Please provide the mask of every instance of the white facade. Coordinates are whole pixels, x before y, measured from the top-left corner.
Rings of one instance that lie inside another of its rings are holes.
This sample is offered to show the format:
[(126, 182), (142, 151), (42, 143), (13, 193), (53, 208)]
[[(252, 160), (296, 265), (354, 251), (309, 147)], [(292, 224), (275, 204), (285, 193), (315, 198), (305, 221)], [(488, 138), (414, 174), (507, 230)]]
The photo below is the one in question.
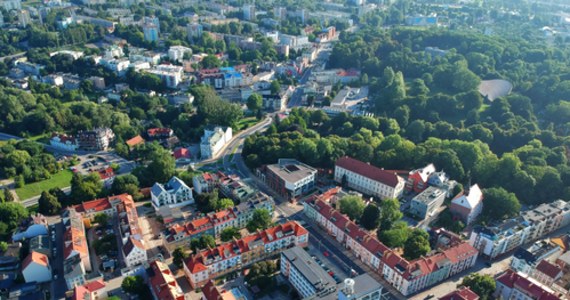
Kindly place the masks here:
[(180, 62), (182, 61), (185, 53), (193, 54), (192, 53), (192, 49), (186, 47), (180, 46), (171, 46), (168, 51), (168, 55), (170, 60)]
[(393, 187), (382, 182), (371, 179), (362, 175), (339, 166), (335, 166), (335, 181), (341, 183), (344, 177), (346, 179), (349, 187), (365, 194), (377, 196), (383, 199), (388, 198), (399, 198), (403, 193), (405, 182), (402, 178), (398, 176), (398, 181), (397, 185)]
[(21, 4), (21, 0), (3, 0), (1, 3), (1, 4), (4, 9), (5, 10), (9, 12), (11, 10), (21, 10), (22, 8)]
[[(132, 243), (134, 244), (131, 249), (131, 246), (122, 248), (125, 250), (126, 249), (131, 250), (127, 253), (123, 253), (124, 255), (124, 261), (127, 267), (134, 267), (134, 266), (142, 264), (148, 260), (147, 255), (147, 253), (145, 249), (140, 247), (142, 245), (137, 245), (137, 243), (131, 240), (127, 243)], [(142, 243), (139, 241), (138, 243)]]
[(26, 283), (35, 282), (39, 283), (51, 281), (52, 279), (52, 273), (51, 268), (49, 264), (48, 257), (44, 254), (32, 251), (27, 258), (23, 262), (22, 274), (26, 282)]
[(192, 195), (192, 191), (183, 181), (176, 177), (172, 177), (165, 185), (157, 183), (151, 188), (151, 195), (152, 203), (156, 210), (163, 206), (167, 206), (171, 208), (184, 206), (186, 205), (193, 204), (194, 200)]
[(221, 127), (217, 126), (213, 130), (205, 129), (204, 136), (202, 137), (200, 145), (201, 155), (204, 159), (214, 158), (223, 147), (227, 143), (232, 139), (232, 128), (228, 126), (225, 130)]
[(179, 85), (182, 80), (183, 74), (183, 67), (179, 66), (169, 65), (158, 65), (153, 69), (146, 72), (148, 72), (156, 75), (160, 77), (167, 87), (171, 88), (175, 88)]

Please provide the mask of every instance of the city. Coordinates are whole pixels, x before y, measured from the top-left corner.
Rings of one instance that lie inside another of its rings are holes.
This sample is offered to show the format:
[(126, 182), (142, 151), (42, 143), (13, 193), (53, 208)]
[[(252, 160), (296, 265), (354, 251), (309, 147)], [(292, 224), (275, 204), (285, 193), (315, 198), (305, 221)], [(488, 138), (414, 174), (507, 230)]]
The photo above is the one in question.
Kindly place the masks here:
[(0, 299), (158, 299), (176, 300), (267, 299), (458, 300), (522, 299), (537, 300), (570, 299), (570, 63), (570, 6), (563, 0), (544, 1), (512, 0), (340, 0), (336, 1), (140, 0), (0, 0), (0, 183)]

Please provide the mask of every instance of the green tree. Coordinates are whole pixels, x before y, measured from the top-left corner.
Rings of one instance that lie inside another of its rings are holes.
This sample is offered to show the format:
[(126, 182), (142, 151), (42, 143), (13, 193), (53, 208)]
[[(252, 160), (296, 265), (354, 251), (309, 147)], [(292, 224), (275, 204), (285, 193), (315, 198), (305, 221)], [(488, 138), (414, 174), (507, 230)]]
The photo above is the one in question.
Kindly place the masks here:
[(413, 260), (427, 254), (427, 253), (431, 251), (429, 240), (429, 236), (428, 233), (421, 229), (414, 229), (410, 234), (404, 245), (404, 257), (409, 260)]
[(111, 194), (117, 195), (125, 193), (130, 194), (133, 198), (137, 199), (141, 197), (140, 192), (140, 185), (137, 177), (131, 174), (125, 174), (127, 175), (118, 176), (115, 178), (111, 187)]
[(221, 65), (221, 61), (214, 55), (207, 55), (201, 62), (202, 66), (207, 69), (220, 67)]
[(251, 220), (247, 223), (246, 228), (247, 228), (249, 232), (254, 232), (259, 229), (263, 230), (268, 228), (272, 223), (272, 218), (270, 212), (266, 209), (256, 209), (253, 213)]
[(370, 204), (365, 207), (365, 208), (360, 219), (360, 225), (369, 230), (372, 230), (378, 228), (380, 221), (380, 211), (376, 205), (374, 204)]
[(185, 259), (189, 257), (189, 256), (184, 250), (182, 247), (178, 247), (173, 251), (172, 255), (173, 259), (174, 266), (175, 264), (178, 268), (182, 268), (183, 264)]
[(106, 214), (102, 213), (99, 213), (94, 216), (94, 223), (99, 224), (99, 225), (104, 227), (107, 226), (109, 218), (110, 217)]
[(38, 210), (41, 214), (48, 215), (53, 215), (58, 214), (61, 209), (61, 205), (56, 196), (46, 191), (43, 191), (38, 201)]
[(248, 97), (247, 104), (248, 109), (254, 112), (255, 112), (260, 109), (261, 109), (262, 105), (262, 100), (263, 102), (262, 96), (256, 93), (253, 93), (252, 95)]
[(216, 245), (215, 238), (212, 236), (207, 234), (200, 237), (200, 241), (204, 248), (214, 248)]
[(410, 234), (410, 231), (406, 222), (398, 221), (393, 224), (391, 229), (387, 230), (378, 230), (377, 233), (378, 239), (387, 246), (391, 248), (399, 248), (403, 247), (408, 238)]
[(82, 201), (86, 201), (94, 199), (102, 192), (103, 188), (103, 184), (100, 179), (99, 175), (95, 173), (85, 176), (79, 173), (74, 173), (71, 182), (71, 197), (74, 203), (81, 203)]
[(491, 188), (485, 189), (483, 191), (485, 205), (483, 207), (483, 216), (488, 218), (492, 220), (501, 220), (510, 217), (518, 215), (521, 209), (521, 205), (515, 194), (507, 191), (503, 188)]
[(3, 252), (7, 251), (9, 245), (8, 244), (8, 243), (4, 241), (0, 241), (0, 253), (5, 253)]
[(347, 195), (339, 200), (339, 208), (341, 213), (345, 214), (352, 220), (359, 220), (362, 215), (366, 205), (360, 196), (352, 195)]
[(145, 285), (144, 280), (141, 276), (128, 276), (124, 278), (122, 282), (121, 287), (125, 292), (132, 294), (138, 295), (143, 294), (146, 287), (146, 283)]
[(281, 90), (281, 85), (278, 80), (273, 80), (270, 85), (270, 91), (272, 95), (278, 95)]
[(460, 286), (467, 286), (475, 293), (479, 296), (481, 300), (485, 300), (494, 299), (493, 294), (496, 288), (496, 283), (492, 276), (475, 273), (472, 273), (464, 278)]
[(401, 219), (403, 215), (400, 209), (400, 202), (397, 200), (399, 199), (391, 198), (381, 200), (380, 205), (380, 223), (379, 228), (382, 230), (387, 230), (391, 229), (393, 224), (397, 221)]
[(241, 238), (240, 230), (238, 228), (234, 227), (228, 227), (224, 229), (223, 229), (220, 235), (220, 237), (223, 242), (227, 242), (232, 240), (234, 238), (238, 239)]
[(211, 204), (212, 209), (216, 211), (220, 211), (225, 209), (230, 208), (235, 206), (234, 202), (231, 199), (227, 198), (221, 198), (223, 199), (218, 199), (212, 203)]
[(13, 202), (15, 200), (13, 195), (11, 191), (7, 188), (4, 188), (4, 201), (9, 202)]

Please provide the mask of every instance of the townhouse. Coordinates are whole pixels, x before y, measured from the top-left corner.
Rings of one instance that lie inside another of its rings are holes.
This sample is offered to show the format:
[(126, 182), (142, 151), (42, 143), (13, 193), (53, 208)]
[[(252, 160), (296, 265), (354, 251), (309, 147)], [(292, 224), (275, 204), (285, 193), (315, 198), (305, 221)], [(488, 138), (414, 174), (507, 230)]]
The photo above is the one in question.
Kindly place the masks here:
[(334, 193), (327, 193), (309, 199), (304, 202), (304, 212), (306, 216), (313, 220), (364, 263), (377, 272), (390, 284), (405, 296), (415, 293), (427, 287), (431, 286), (471, 267), (475, 264), (478, 254), (477, 250), (454, 234), (443, 230), (438, 230), (434, 232), (437, 242), (437, 249), (428, 256), (409, 261), (403, 258), (396, 252), (386, 246), (375, 237), (354, 223), (345, 215), (341, 214), (326, 203), (334, 197)]
[(160, 261), (154, 261), (150, 264), (151, 274), (149, 280), (150, 288), (154, 299), (167, 300), (184, 300), (185, 298), (184, 294), (177, 282), (174, 274), (169, 268), (167, 264)]
[(469, 241), (472, 246), (478, 249), (481, 254), (491, 259), (493, 259), (502, 254), (509, 252), (522, 245), (529, 243), (570, 223), (570, 204), (562, 200), (557, 200), (552, 203), (542, 204), (535, 208), (521, 213), (521, 216), (498, 223), (500, 224), (485, 227), (481, 226), (476, 226), (471, 233)]
[(84, 225), (83, 218), (74, 208), (67, 208), (62, 215), (62, 222), (65, 226), (64, 241), (63, 266), (64, 266), (63, 272), (67, 287), (70, 289), (85, 283), (85, 277), (86, 271), (91, 272), (91, 265)]
[(535, 300), (557, 300), (562, 298), (558, 297), (552, 289), (531, 278), (526, 275), (514, 271), (509, 269), (495, 278), (496, 286), (494, 297), (500, 299), (512, 299)]
[(399, 198), (402, 194), (405, 186), (405, 182), (403, 178), (399, 176), (393, 171), (389, 171), (373, 166), (368, 163), (363, 162), (347, 156), (337, 159), (335, 166), (334, 180), (339, 183), (367, 195), (375, 196), (381, 198)]
[(309, 232), (295, 221), (290, 221), (285, 223), (227, 243), (222, 244), (212, 248), (200, 251), (187, 259), (184, 264), (184, 273), (192, 288), (196, 288), (201, 287), (210, 280), (228, 273), (242, 268), (256, 262), (279, 253), (284, 250), (295, 246), (304, 247), (308, 245)]

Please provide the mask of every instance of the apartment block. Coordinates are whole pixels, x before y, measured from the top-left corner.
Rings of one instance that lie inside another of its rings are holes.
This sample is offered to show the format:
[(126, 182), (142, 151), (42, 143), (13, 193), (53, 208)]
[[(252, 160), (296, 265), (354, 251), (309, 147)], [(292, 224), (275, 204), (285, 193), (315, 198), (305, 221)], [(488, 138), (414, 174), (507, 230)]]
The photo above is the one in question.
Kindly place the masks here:
[(106, 151), (111, 144), (115, 140), (115, 135), (110, 128), (98, 128), (93, 130), (83, 131), (78, 132), (77, 137), (79, 148), (84, 150), (93, 151)]
[(295, 199), (309, 192), (315, 188), (317, 169), (293, 159), (279, 159), (277, 164), (273, 164), (264, 166), (257, 171), (259, 177), (272, 189), (282, 196), (288, 199)]
[(496, 285), (496, 289), (494, 294), (495, 298), (502, 299), (512, 299), (535, 300), (557, 300), (562, 298), (558, 297), (553, 290), (537, 281), (527, 275), (513, 271), (509, 269), (495, 278)]
[(186, 260), (183, 267), (185, 275), (192, 288), (196, 288), (201, 287), (210, 280), (250, 265), (294, 246), (304, 247), (308, 245), (309, 232), (295, 221), (290, 221), (245, 237), (243, 238), (219, 245), (214, 248), (201, 251)]
[(194, 199), (193, 197), (191, 188), (187, 186), (184, 182), (174, 175), (166, 184), (155, 183), (151, 189), (151, 201), (155, 210), (160, 210), (160, 208), (166, 206), (170, 208), (180, 207), (194, 203)]
[(202, 158), (207, 159), (214, 158), (218, 153), (232, 138), (232, 127), (223, 128), (219, 126), (217, 126), (212, 129), (205, 129), (204, 134), (201, 139), (200, 147), (201, 153)]
[(410, 204), (409, 212), (419, 218), (423, 220), (427, 218), (431, 217), (436, 214), (439, 209), (443, 204), (446, 197), (445, 191), (435, 187), (430, 186), (422, 192), (413, 198)]

